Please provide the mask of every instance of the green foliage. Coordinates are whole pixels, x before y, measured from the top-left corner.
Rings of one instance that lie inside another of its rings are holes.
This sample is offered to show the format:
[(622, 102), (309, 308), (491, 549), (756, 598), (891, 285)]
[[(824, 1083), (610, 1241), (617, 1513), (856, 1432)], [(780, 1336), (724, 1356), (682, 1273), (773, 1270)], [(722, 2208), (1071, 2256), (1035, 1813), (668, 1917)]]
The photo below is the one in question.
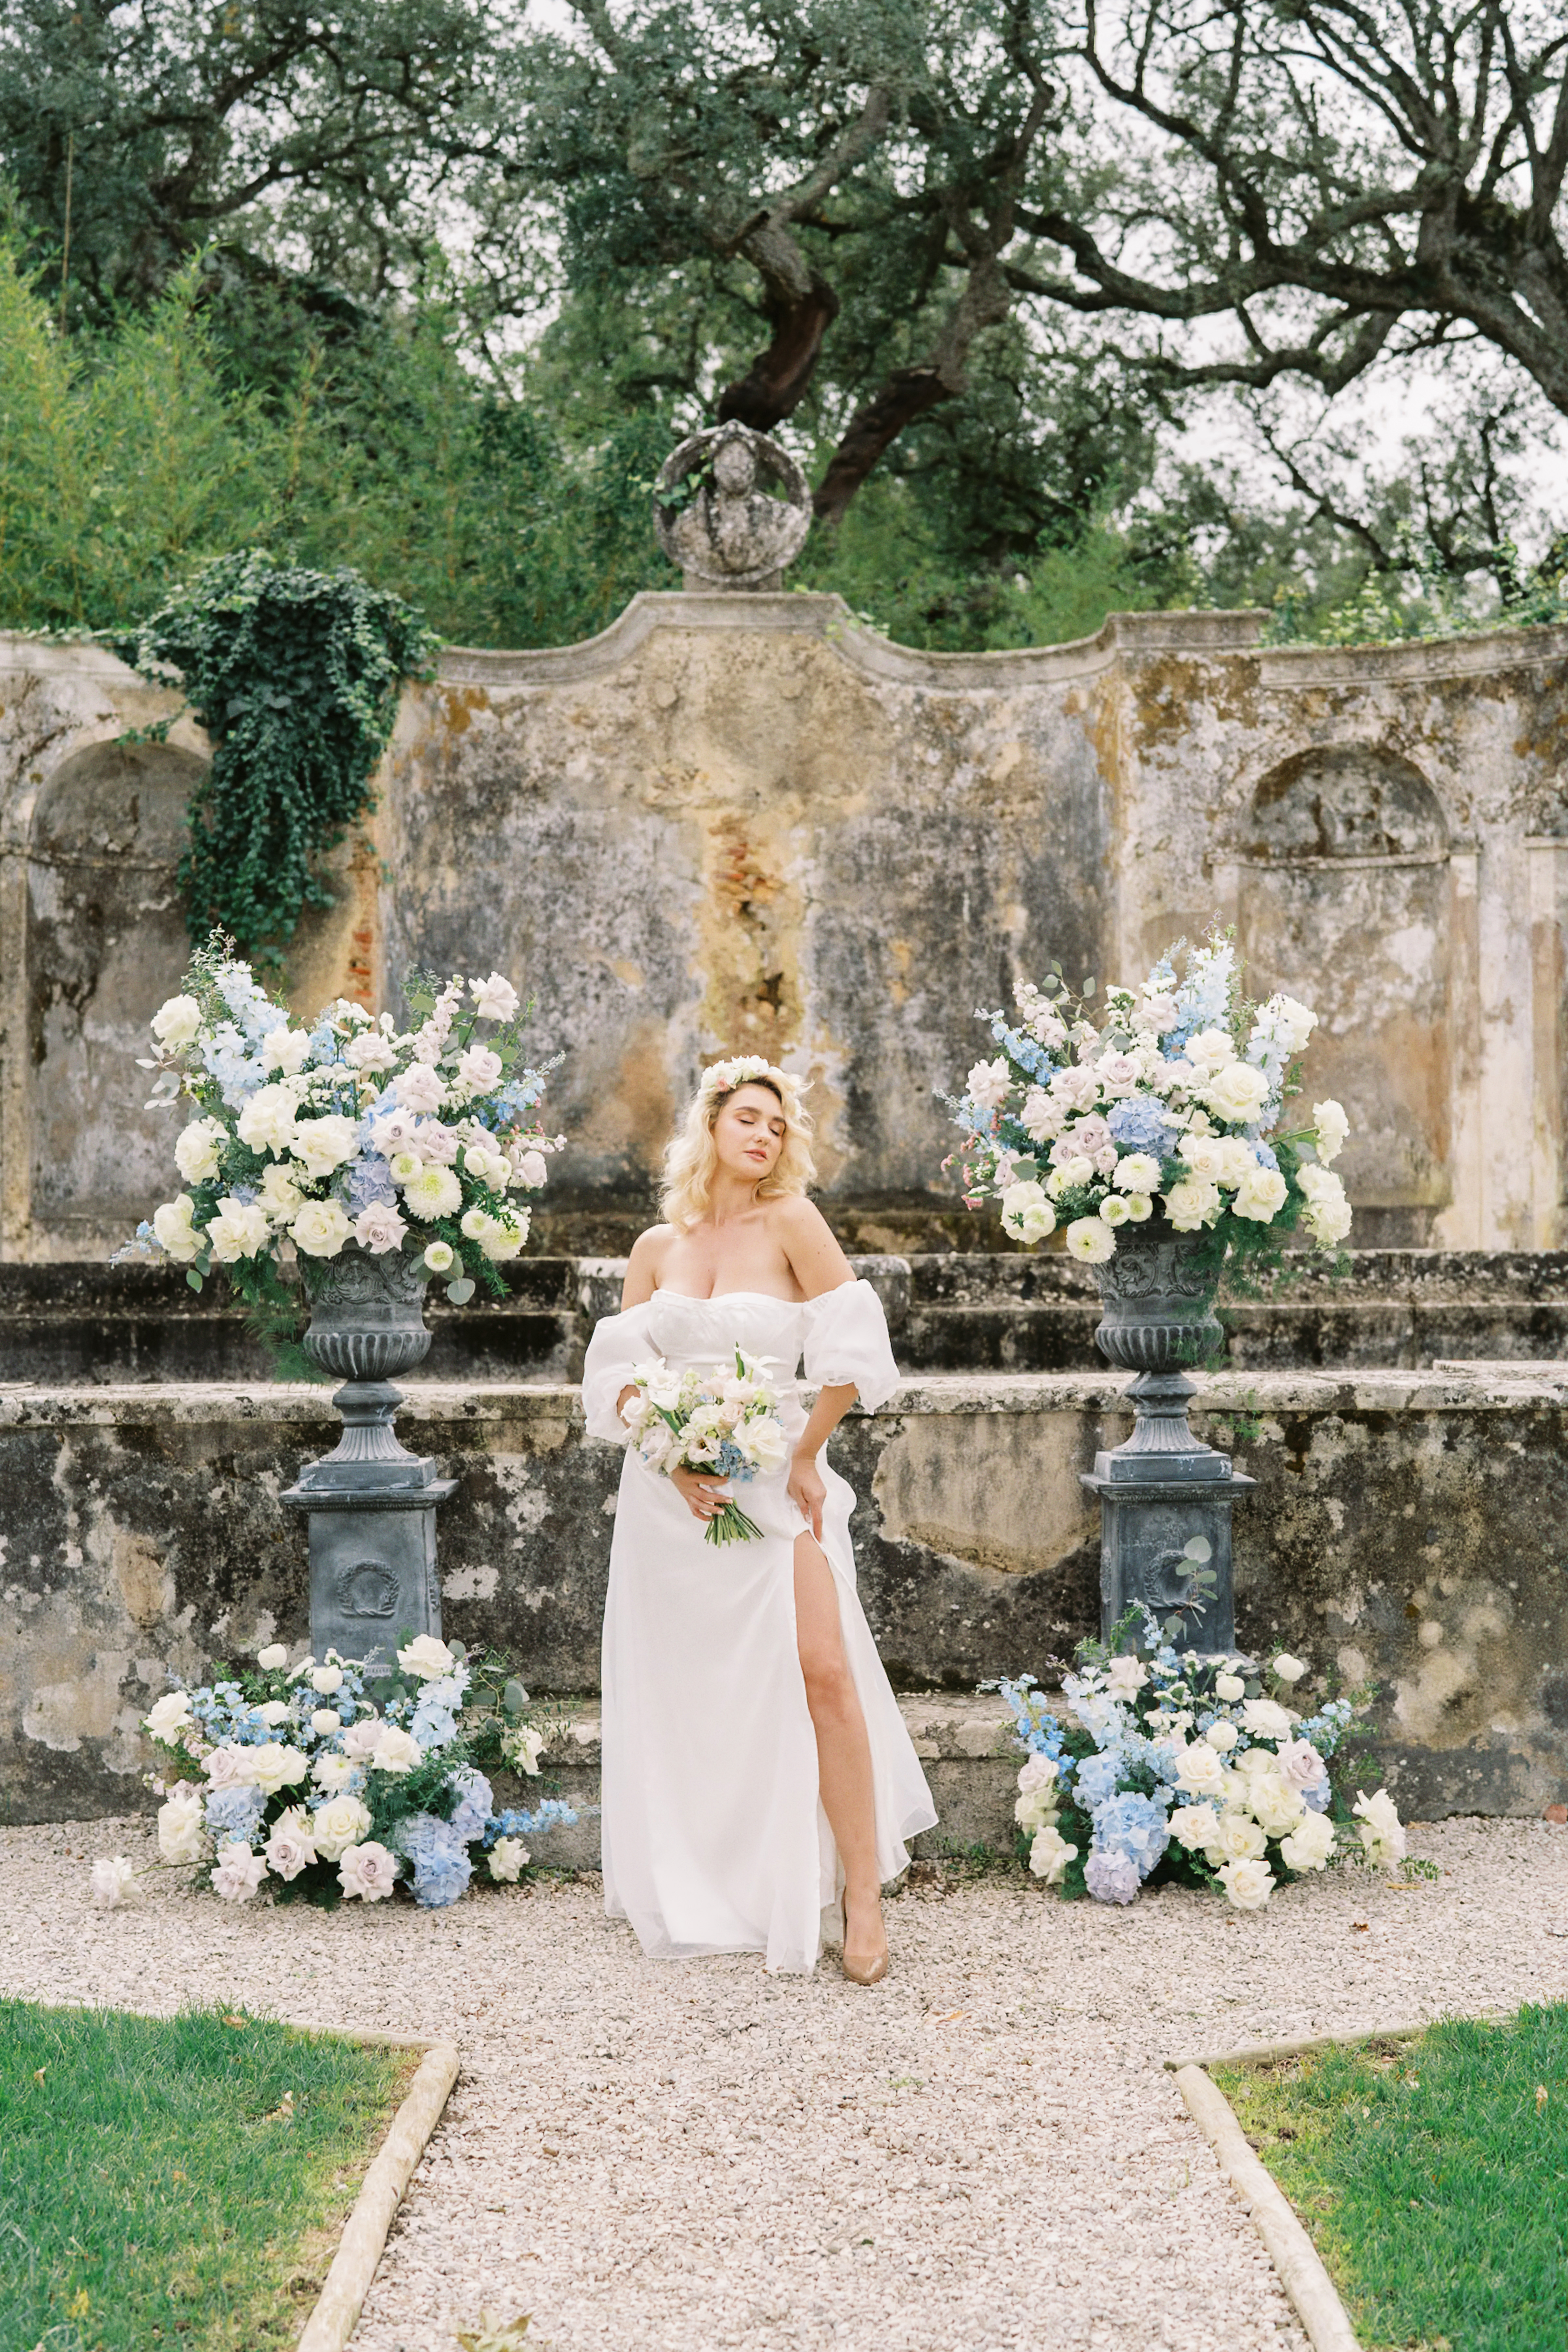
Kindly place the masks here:
[(293, 2342), (300, 2310), (290, 2291), (308, 2233), (340, 2221), (410, 2072), (407, 2054), (371, 2051), (234, 2012), (194, 2011), (163, 2021), (103, 2011), (56, 2011), (12, 2000), (0, 2002), (0, 2322), (7, 2347), (45, 2343), (57, 2352), (141, 2352), (160, 2340), (204, 2352)]
[(1264, 2070), (1220, 2069), (1216, 2076), (1252, 2142), (1309, 2227), (1365, 2342), (1452, 2347), (1464, 2352), (1536, 2352), (1563, 2340), (1563, 2214), (1568, 2200), (1568, 2005), (1528, 2006), (1504, 2023), (1446, 2020), (1412, 2042), (1325, 2050)]
[(179, 672), (189, 704), (214, 742), (213, 764), (189, 803), (190, 842), (178, 871), (193, 940), (221, 925), (249, 958), (278, 961), (304, 907), (332, 904), (320, 863), (368, 804), (370, 780), (392, 730), (402, 678), (428, 672), (436, 643), (417, 613), (347, 569), (326, 574), (277, 562), (255, 550), (216, 560), (174, 599), (120, 641), (120, 649), (147, 675)]

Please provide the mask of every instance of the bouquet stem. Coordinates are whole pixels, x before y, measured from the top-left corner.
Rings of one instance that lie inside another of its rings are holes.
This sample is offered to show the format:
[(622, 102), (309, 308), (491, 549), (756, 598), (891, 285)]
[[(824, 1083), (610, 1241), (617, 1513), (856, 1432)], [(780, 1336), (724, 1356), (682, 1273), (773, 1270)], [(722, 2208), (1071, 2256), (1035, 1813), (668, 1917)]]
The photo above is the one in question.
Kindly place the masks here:
[(758, 1538), (763, 1532), (738, 1507), (734, 1500), (728, 1500), (716, 1515), (708, 1521), (705, 1533), (705, 1542), (716, 1545), (737, 1540)]

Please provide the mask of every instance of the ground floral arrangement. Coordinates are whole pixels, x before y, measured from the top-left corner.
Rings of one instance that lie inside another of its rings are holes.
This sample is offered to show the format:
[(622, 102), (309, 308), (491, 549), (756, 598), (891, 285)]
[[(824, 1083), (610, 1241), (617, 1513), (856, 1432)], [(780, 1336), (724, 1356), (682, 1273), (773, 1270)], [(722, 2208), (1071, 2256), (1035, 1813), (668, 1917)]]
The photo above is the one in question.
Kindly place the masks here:
[[(324, 1901), (387, 1899), (403, 1883), (422, 1907), (444, 1908), (465, 1893), (480, 1863), (492, 1881), (515, 1882), (530, 1858), (522, 1838), (575, 1823), (578, 1812), (558, 1799), (545, 1798), (532, 1810), (496, 1811), (484, 1762), (537, 1775), (545, 1734), (528, 1717), (528, 1695), (497, 1653), (471, 1659), (464, 1647), (423, 1633), (397, 1651), (398, 1673), (371, 1681), (363, 1662), (305, 1657), (291, 1665), (281, 1643), (262, 1649), (252, 1670), (217, 1668), (210, 1684), (176, 1686), (152, 1706), (144, 1727), (169, 1759), (150, 1784), (163, 1799), (156, 1820), (161, 1867), (204, 1870), (220, 1897), (245, 1902), (263, 1889)], [(133, 1890), (139, 1874), (125, 1858), (95, 1862), (91, 1887), (99, 1903), (112, 1906)]]
[(1283, 1236), (1300, 1227), (1318, 1248), (1334, 1249), (1350, 1230), (1352, 1210), (1332, 1165), (1349, 1131), (1343, 1108), (1332, 1098), (1314, 1104), (1311, 1122), (1283, 1125), (1285, 1104), (1301, 1090), (1297, 1066), (1318, 1016), (1283, 993), (1250, 1005), (1229, 937), (1218, 932), (1201, 948), (1172, 947), (1138, 989), (1107, 988), (1100, 1025), (1087, 1015), (1093, 980), (1075, 998), (1054, 966), (1047, 982), (1016, 988), (1017, 1018), (982, 1011), (1002, 1052), (969, 1070), (963, 1097), (948, 1104), (966, 1139), (959, 1156), (968, 1205), (997, 1199), (1006, 1232), (1028, 1244), (1044, 1240), (1064, 1223), (1067, 1254), (1092, 1265), (1113, 1257), (1119, 1228), (1143, 1226), (1159, 1211), (1162, 1224), (1179, 1233), (1212, 1233), (1217, 1266), (1227, 1255), (1263, 1265), (1279, 1262)]
[[(1245, 1659), (1207, 1658), (1176, 1649), (1151, 1619), (1130, 1612), (1108, 1645), (1083, 1643), (1062, 1683), (1063, 1717), (1052, 1713), (1032, 1675), (998, 1682), (1028, 1757), (1019, 1773), (1015, 1813), (1034, 1874), (1068, 1895), (1127, 1905), (1148, 1885), (1171, 1882), (1215, 1888), (1240, 1909), (1260, 1909), (1280, 1885), (1351, 1856), (1384, 1868), (1403, 1861), (1406, 1841), (1394, 1802), (1383, 1789), (1347, 1804), (1330, 1779), (1329, 1761), (1365, 1713), (1363, 1698), (1328, 1698), (1304, 1718), (1288, 1703), (1309, 1667), (1283, 1653), (1262, 1674)], [(1117, 1647), (1135, 1631), (1142, 1635), (1134, 1648)]]
[[(682, 1467), (743, 1484), (758, 1474), (782, 1469), (789, 1455), (789, 1439), (777, 1412), (778, 1397), (767, 1381), (760, 1362), (736, 1347), (734, 1373), (710, 1381), (695, 1370), (673, 1368), (662, 1358), (633, 1368), (631, 1383), (637, 1393), (628, 1400), (622, 1415), (641, 1460), (664, 1476)], [(759, 1538), (761, 1531), (732, 1498), (707, 1524), (704, 1540), (715, 1544)]]
[(296, 1025), (218, 934), (193, 959), (181, 992), (153, 1016), (152, 1108), (188, 1100), (198, 1108), (173, 1146), (183, 1190), (139, 1229), (137, 1242), (184, 1265), (193, 1288), (220, 1267), (257, 1314), (291, 1329), (298, 1320), (297, 1296), (284, 1279), (286, 1244), (305, 1263), (332, 1260), (351, 1242), (375, 1257), (396, 1252), (446, 1279), (447, 1297), (459, 1306), (473, 1297), (476, 1280), (505, 1296), (497, 1265), (517, 1255), (528, 1236), (530, 1210), (512, 1197), (545, 1184), (548, 1155), (565, 1140), (543, 1134), (535, 1117), (547, 1073), (522, 1064), (518, 993), (499, 973), (480, 982), (413, 973), (403, 989), (419, 1025), (402, 1033), (392, 1016), (340, 998), (307, 1026)]

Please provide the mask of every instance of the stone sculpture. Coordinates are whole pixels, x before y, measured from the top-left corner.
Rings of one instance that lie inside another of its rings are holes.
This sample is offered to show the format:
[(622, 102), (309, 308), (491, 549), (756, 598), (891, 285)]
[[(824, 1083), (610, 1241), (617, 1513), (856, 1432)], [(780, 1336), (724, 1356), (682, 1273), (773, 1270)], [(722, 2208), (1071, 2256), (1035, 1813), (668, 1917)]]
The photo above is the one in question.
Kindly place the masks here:
[[(685, 590), (767, 592), (781, 586), (784, 569), (804, 544), (811, 521), (810, 492), (801, 469), (771, 438), (733, 421), (687, 436), (664, 463), (655, 483), (654, 517), (660, 542), (668, 558), (682, 568)], [(685, 505), (671, 502), (697, 476), (695, 492)], [(775, 484), (779, 496), (764, 486)]]

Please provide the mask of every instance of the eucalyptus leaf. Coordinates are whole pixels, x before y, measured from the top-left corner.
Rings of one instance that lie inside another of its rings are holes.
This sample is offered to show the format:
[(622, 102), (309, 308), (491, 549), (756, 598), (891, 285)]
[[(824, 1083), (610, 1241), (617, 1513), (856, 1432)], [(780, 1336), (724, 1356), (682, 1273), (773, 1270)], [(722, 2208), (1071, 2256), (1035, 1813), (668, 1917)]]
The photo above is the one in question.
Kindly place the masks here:
[(450, 1302), (455, 1306), (462, 1306), (474, 1297), (476, 1286), (473, 1279), (467, 1276), (446, 1284), (446, 1295)]

